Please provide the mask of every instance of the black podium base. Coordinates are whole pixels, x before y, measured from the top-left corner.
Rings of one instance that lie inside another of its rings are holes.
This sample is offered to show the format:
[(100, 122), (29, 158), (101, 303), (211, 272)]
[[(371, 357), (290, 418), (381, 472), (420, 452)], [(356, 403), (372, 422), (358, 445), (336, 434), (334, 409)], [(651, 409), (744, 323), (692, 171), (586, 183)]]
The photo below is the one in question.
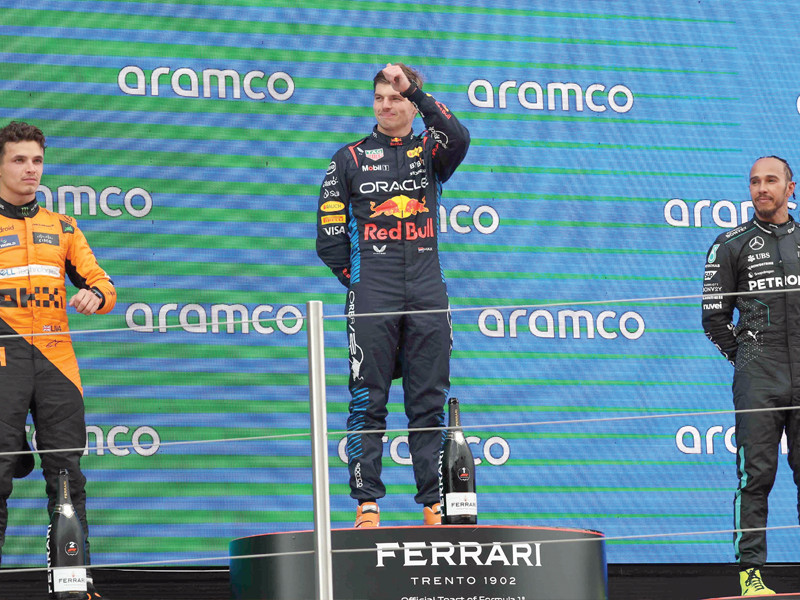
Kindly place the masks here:
[[(338, 600), (608, 600), (605, 549), (602, 533), (584, 530), (555, 528), (488, 526), (441, 526), (437, 527), (383, 527), (371, 529), (344, 529), (332, 531), (334, 597)], [(237, 600), (313, 600), (315, 596), (315, 574), (312, 531), (266, 534), (233, 540), (230, 545), (232, 599)]]

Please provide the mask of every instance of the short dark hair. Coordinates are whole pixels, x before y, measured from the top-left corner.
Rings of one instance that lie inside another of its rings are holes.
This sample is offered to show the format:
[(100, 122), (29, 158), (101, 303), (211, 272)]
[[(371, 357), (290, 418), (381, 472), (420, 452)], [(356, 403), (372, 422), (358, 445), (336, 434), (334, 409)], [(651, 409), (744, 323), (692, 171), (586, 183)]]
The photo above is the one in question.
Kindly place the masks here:
[(775, 159), (783, 163), (786, 176), (788, 181), (793, 181), (793, 172), (787, 160), (783, 158), (776, 155), (770, 155), (768, 156), (763, 156), (758, 159), (759, 160), (766, 158), (770, 158)]
[(12, 121), (0, 130), (0, 157), (2, 157), (5, 151), (5, 145), (8, 141), (13, 143), (27, 141), (35, 141), (41, 146), (43, 151), (46, 147), (44, 133), (37, 127), (24, 122)]
[[(403, 63), (393, 63), (400, 67), (403, 72), (411, 83), (415, 84), (418, 88), (422, 88), (424, 81), (423, 77), (419, 72)], [(375, 76), (373, 80), (373, 89), (375, 89), (379, 83), (384, 84), (390, 84), (390, 83), (383, 74), (383, 69), (380, 69)]]

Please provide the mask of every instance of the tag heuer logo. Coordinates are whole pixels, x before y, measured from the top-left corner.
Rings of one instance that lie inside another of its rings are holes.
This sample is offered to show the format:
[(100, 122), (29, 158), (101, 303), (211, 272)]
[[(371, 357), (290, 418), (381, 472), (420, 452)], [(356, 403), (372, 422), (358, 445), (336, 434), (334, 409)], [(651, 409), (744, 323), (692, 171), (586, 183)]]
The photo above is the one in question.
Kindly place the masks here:
[(384, 155), (383, 148), (372, 150), (365, 150), (365, 156), (374, 161), (379, 161)]

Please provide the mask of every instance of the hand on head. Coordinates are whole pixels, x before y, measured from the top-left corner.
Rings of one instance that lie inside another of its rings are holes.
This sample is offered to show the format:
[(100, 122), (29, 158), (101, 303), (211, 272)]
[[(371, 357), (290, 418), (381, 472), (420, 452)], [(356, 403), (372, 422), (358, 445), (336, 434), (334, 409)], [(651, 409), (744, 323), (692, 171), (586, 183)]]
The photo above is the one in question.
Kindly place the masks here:
[(395, 91), (402, 93), (406, 91), (411, 85), (411, 83), (399, 65), (389, 63), (383, 70), (384, 77), (389, 81)]

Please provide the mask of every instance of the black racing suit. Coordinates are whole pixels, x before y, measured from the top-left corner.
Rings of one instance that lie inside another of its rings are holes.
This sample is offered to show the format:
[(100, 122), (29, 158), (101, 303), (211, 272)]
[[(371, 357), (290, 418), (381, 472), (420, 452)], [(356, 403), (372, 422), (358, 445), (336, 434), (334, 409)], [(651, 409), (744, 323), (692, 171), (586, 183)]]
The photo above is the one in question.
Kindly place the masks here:
[[(779, 227), (754, 219), (717, 237), (709, 252), (705, 272), (702, 320), (705, 334), (734, 365), (733, 397), (735, 410), (800, 407), (800, 234), (800, 229), (793, 219)], [(800, 411), (794, 409), (736, 414), (737, 473), (739, 482), (734, 499), (734, 524), (736, 529), (763, 528), (767, 525), (768, 497), (776, 475), (780, 439), (785, 428), (789, 450), (788, 459), (800, 494)], [(761, 567), (766, 561), (766, 532), (734, 532), (734, 549), (740, 568)], [(757, 292), (753, 295), (718, 296), (727, 292)], [(734, 326), (732, 320), (734, 307), (739, 311), (739, 323)]]
[[(447, 309), (449, 305), (443, 273), (438, 254), (438, 202), (442, 183), (448, 180), (465, 156), (469, 143), (469, 132), (444, 105), (413, 86), (409, 97), (422, 115), (426, 128), (421, 134), (392, 139), (375, 129), (368, 137), (339, 149), (331, 161), (320, 191), (317, 230), (317, 254), (348, 289), (346, 314)], [(359, 500), (378, 499), (386, 494), (381, 478), (382, 434), (358, 434), (362, 430), (386, 429), (387, 401), (395, 364), (399, 364), (402, 373), (405, 409), (410, 428), (439, 427), (444, 424), (444, 407), (449, 391), (449, 363), (453, 333), (447, 312), (347, 318), (350, 370), (349, 388), (351, 396), (347, 447), (352, 497)], [(438, 459), (442, 438), (441, 431), (411, 432), (408, 440), (418, 492), (414, 500), (426, 506), (438, 502)]]

